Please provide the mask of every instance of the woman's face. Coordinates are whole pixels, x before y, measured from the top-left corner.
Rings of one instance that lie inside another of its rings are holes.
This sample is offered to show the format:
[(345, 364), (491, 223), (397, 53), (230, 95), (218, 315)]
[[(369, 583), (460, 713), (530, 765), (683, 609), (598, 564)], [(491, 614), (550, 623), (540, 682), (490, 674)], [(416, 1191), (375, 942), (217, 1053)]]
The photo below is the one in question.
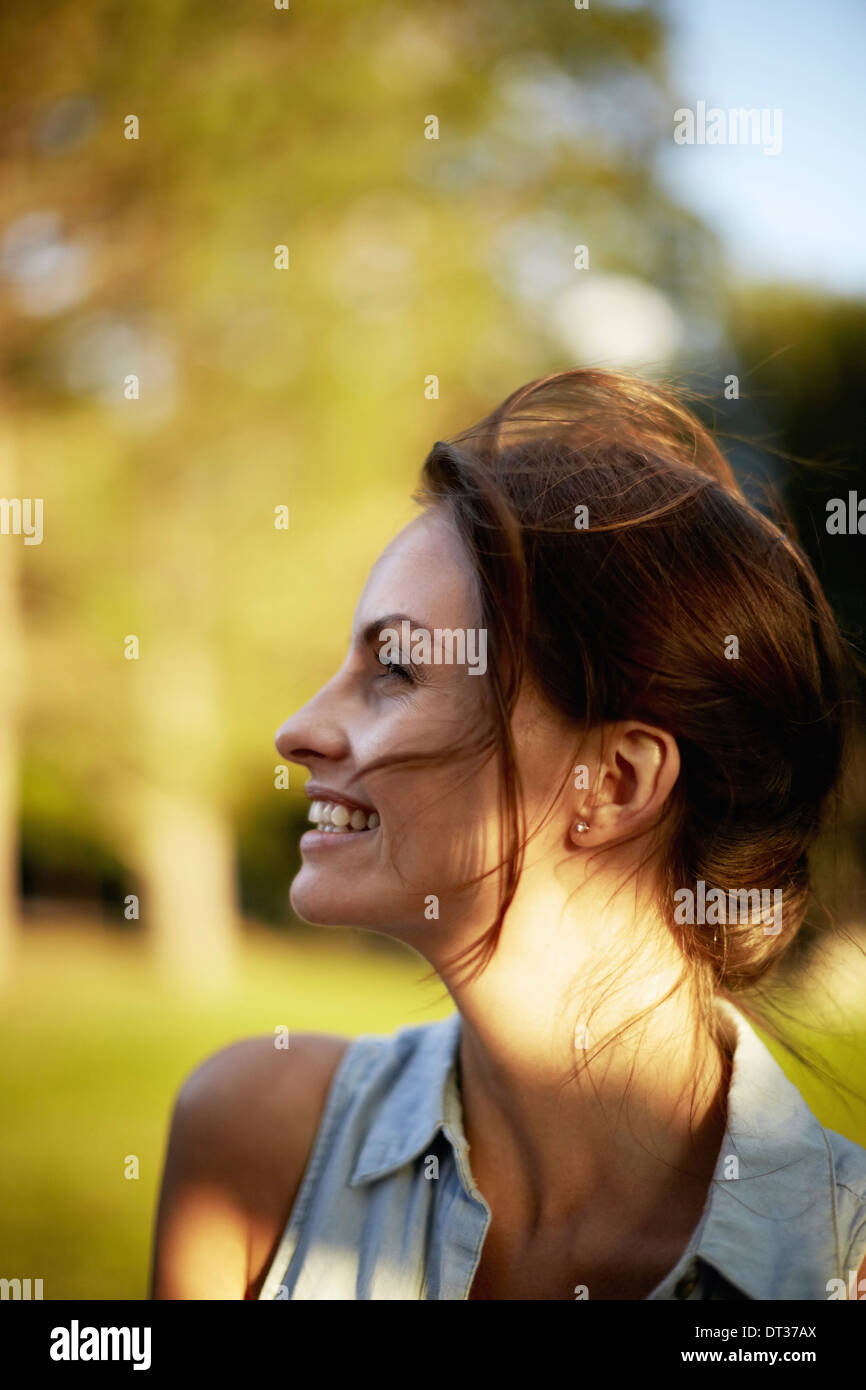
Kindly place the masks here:
[[(281, 726), (275, 740), (280, 755), (310, 770), (311, 816), (329, 829), (310, 828), (301, 839), (302, 867), (292, 884), (291, 903), (300, 918), (314, 923), (366, 926), (415, 942), (440, 929), (453, 947), (456, 928), (483, 913), (485, 926), (493, 917), (499, 889), (494, 869), (500, 858), (497, 759), (478, 755), (478, 740), (489, 730), (483, 696), (490, 677), (483, 670), (486, 634), (479, 634), (480, 608), (471, 562), (447, 514), (434, 508), (413, 521), (391, 542), (375, 564), (357, 606), (349, 649), (342, 667), (308, 703)], [(569, 757), (564, 730), (523, 703), (515, 725), (519, 761), (527, 781), (528, 808), (549, 794)], [(403, 663), (381, 634), (407, 620), (413, 631), (462, 630), (467, 639), (466, 661), (447, 663), (449, 644), (444, 638), (439, 662), (434, 647), (398, 671), (391, 662)], [(351, 829), (352, 809), (372, 817), (372, 828)], [(441, 762), (411, 762), (412, 755), (443, 754)], [(468, 879), (488, 871), (483, 883), (467, 886)], [(472, 674), (471, 655), (480, 674)]]

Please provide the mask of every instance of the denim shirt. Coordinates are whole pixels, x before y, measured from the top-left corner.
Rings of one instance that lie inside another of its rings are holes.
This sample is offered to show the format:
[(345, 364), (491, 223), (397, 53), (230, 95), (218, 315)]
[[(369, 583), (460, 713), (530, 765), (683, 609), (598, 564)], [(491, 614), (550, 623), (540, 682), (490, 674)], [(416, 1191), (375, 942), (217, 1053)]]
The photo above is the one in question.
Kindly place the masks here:
[[(391, 1035), (362, 1035), (349, 1043), (332, 1081), (310, 1155), (286, 1229), (259, 1294), (259, 1300), (465, 1300), (478, 1265), (492, 1213), (471, 1176), (458, 1081), (461, 1017), (457, 1012), (442, 1021), (403, 1028)], [(822, 1126), (745, 1017), (724, 1000), (716, 1000), (735, 1037), (726, 1130), (702, 1215), (680, 1259), (647, 1297), (660, 1300), (691, 1299), (809, 1300), (856, 1297), (855, 1275), (866, 1254), (866, 1149)]]

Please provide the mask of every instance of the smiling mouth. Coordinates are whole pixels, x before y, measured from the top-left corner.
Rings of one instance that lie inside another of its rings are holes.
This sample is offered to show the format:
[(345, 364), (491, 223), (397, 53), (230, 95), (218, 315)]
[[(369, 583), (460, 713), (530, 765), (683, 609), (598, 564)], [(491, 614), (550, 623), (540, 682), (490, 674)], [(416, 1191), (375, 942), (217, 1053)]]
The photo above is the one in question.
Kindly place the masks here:
[(368, 813), (358, 809), (352, 809), (338, 802), (314, 800), (309, 808), (308, 819), (319, 832), (338, 834), (352, 834), (363, 833), (374, 830), (380, 825), (380, 819), (378, 813), (374, 811)]

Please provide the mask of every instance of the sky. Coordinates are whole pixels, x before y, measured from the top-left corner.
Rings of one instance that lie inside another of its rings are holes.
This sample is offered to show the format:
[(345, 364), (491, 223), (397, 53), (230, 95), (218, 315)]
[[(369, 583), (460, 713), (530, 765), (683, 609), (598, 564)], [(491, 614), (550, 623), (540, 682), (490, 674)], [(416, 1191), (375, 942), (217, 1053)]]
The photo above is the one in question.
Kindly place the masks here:
[(866, 0), (667, 0), (670, 23), (670, 68), (676, 107), (743, 107), (781, 109), (781, 150), (766, 156), (758, 145), (677, 145), (673, 139), (659, 154), (659, 173), (678, 201), (692, 207), (720, 232), (729, 264), (746, 278), (792, 281), (843, 294), (866, 295)]

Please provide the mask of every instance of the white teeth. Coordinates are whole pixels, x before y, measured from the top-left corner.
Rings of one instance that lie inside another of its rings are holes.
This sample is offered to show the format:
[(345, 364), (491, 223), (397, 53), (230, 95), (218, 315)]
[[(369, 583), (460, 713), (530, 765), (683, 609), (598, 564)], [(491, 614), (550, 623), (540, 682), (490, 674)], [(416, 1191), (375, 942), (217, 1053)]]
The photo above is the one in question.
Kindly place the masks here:
[(359, 809), (351, 810), (341, 803), (318, 800), (313, 800), (309, 808), (308, 820), (314, 824), (318, 830), (329, 833), (340, 833), (359, 832), (376, 829), (380, 823), (379, 815), (375, 812), (367, 813)]

